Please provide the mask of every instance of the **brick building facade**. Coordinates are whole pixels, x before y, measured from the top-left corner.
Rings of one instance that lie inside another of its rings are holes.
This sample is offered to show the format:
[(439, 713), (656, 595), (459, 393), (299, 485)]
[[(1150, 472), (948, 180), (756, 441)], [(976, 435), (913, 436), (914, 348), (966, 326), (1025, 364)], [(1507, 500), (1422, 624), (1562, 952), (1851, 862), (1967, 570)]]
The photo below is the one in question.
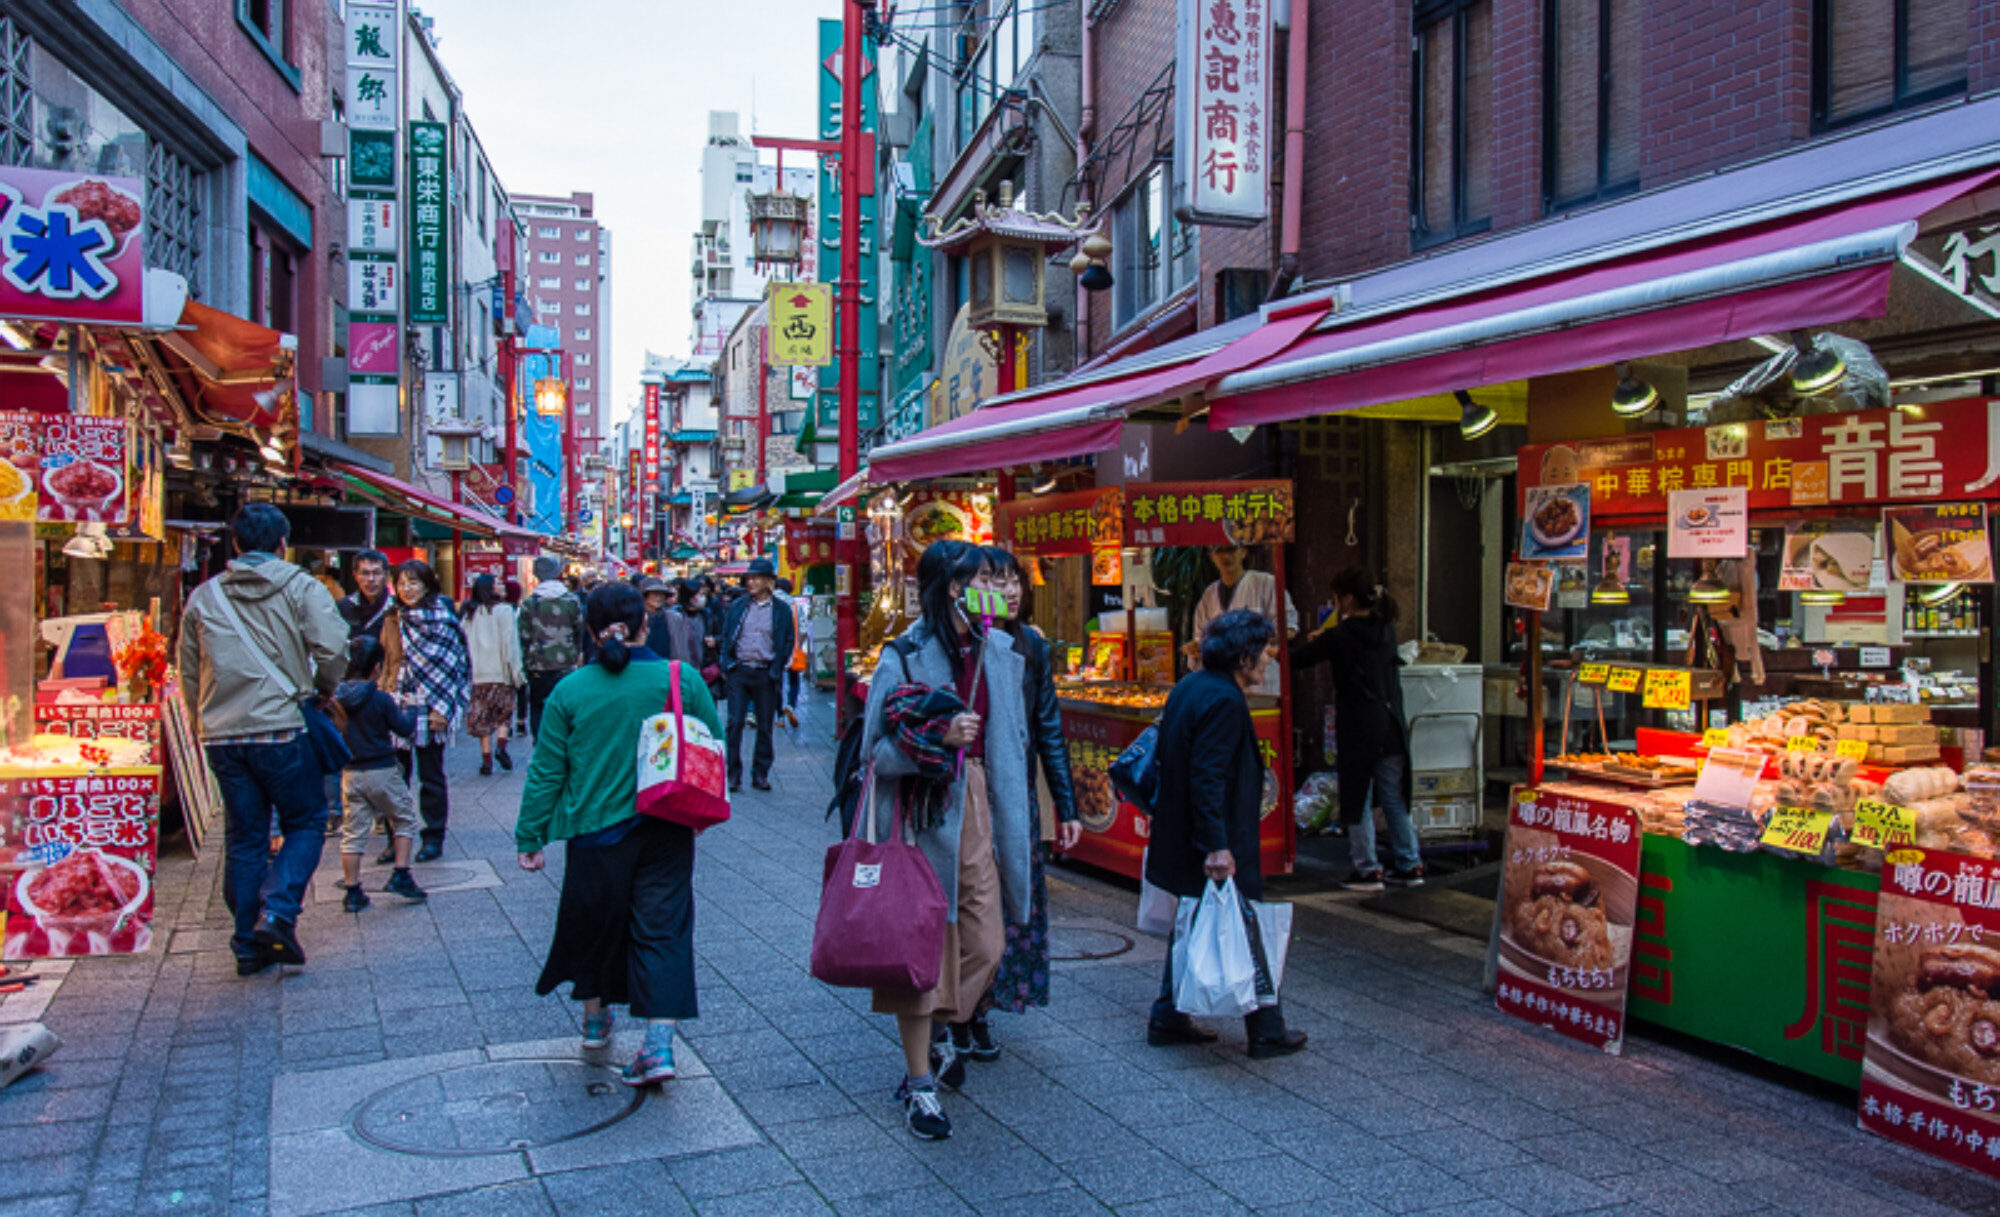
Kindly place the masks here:
[(607, 433), (608, 423), (603, 414), (610, 319), (610, 234), (593, 215), (594, 197), (586, 191), (565, 197), (513, 194), (512, 199), (524, 231), (528, 259), (519, 272), (527, 296), (535, 302), (537, 322), (559, 329), (569, 365), (567, 369), (578, 434), (586, 453), (594, 449), (590, 441)]

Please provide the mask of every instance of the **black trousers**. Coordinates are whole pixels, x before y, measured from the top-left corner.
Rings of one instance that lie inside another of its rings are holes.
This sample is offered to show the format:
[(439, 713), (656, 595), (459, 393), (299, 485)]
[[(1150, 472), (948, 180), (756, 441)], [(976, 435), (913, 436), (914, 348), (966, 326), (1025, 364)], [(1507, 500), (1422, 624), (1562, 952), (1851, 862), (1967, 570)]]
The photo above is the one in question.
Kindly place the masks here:
[(572, 983), (572, 999), (627, 1004), (635, 1018), (694, 1019), (698, 1014), (694, 974), (692, 876), (696, 841), (690, 828), (640, 816), (625, 837), (614, 844), (590, 847), (568, 844), (557, 919), (549, 957), (535, 990), (544, 996), (566, 981)]
[(419, 809), (423, 824), (419, 834), (425, 845), (441, 845), (445, 837), (449, 811), (448, 789), (444, 772), (444, 744), (439, 742), (407, 750), (398, 750), (396, 755), (399, 768), (406, 782), (411, 780), (413, 752), (417, 779), (420, 786)]
[(728, 704), (726, 722), (727, 764), (729, 781), (733, 784), (741, 782), (743, 768), (742, 743), (746, 715), (754, 709), (757, 718), (752, 769), (752, 782), (767, 783), (774, 759), (773, 732), (780, 699), (779, 673), (770, 666), (755, 667), (739, 664), (726, 674)]
[[(1278, 1039), (1286, 1034), (1286, 1026), (1281, 1004), (1262, 1007), (1244, 1016), (1246, 1039), (1252, 1041)], [(1151, 1021), (1160, 1024), (1171, 1024), (1185, 1017), (1175, 1007), (1172, 955), (1173, 936), (1170, 932), (1168, 939), (1168, 952), (1164, 967), (1161, 991), (1151, 1010)]]
[(555, 686), (564, 676), (569, 675), (569, 671), (529, 671), (526, 689), (527, 713), (531, 734), (537, 737), (545, 705)]

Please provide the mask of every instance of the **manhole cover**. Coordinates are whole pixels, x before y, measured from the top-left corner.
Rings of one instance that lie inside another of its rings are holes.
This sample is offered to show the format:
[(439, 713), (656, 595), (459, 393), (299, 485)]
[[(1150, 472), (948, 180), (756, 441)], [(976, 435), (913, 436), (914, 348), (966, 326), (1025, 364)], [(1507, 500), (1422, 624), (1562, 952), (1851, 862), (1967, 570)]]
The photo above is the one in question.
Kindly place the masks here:
[(1084, 927), (1052, 926), (1050, 930), (1051, 961), (1062, 962), (1095, 961), (1114, 957), (1132, 950), (1135, 944), (1132, 939), (1121, 933)]
[(597, 1132), (631, 1115), (644, 1102), (645, 1091), (622, 1085), (613, 1069), (574, 1060), (522, 1060), (475, 1065), (414, 1078), (379, 1091), (360, 1106), (353, 1119), (354, 1130), (367, 1142), (389, 1151), (428, 1156), (467, 1157), (537, 1149)]

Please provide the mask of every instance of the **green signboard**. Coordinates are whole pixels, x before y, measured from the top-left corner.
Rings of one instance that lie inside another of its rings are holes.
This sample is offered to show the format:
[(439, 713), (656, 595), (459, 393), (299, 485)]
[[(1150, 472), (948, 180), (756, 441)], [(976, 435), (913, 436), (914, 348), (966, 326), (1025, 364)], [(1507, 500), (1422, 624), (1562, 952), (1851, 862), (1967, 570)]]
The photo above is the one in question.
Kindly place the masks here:
[(1762, 853), (1741, 854), (1689, 846), (1677, 839), (1647, 834), (1643, 841), (1642, 874), (1627, 1009), (1630, 1017), (1743, 1050), (1806, 1074), (1858, 1088), (1867, 1021), (1880, 877)]
[(410, 166), (408, 303), (408, 321), (415, 324), (449, 324), (451, 279), (447, 217), (447, 126), (438, 122), (414, 121), (409, 123)]
[(394, 131), (350, 129), (349, 134), (349, 171), (350, 193), (358, 197), (380, 192), (393, 192), (396, 185), (396, 144)]
[[(878, 293), (878, 196), (863, 196), (859, 208), (861, 299), (859, 334), (859, 428), (864, 434), (880, 427), (880, 357)], [(819, 128), (824, 138), (838, 138), (841, 94), (838, 68), (841, 60), (842, 22), (834, 19), (819, 20)], [(838, 175), (829, 159), (821, 158), (819, 212), (820, 216), (822, 277), (836, 281), (841, 207)], [(830, 439), (839, 430), (838, 359), (830, 366), (821, 369), (817, 411), (817, 430), (821, 439)], [(877, 131), (877, 77), (873, 42), (863, 41), (864, 73), (861, 89), (863, 130)], [(835, 327), (836, 353), (843, 348), (837, 307)]]

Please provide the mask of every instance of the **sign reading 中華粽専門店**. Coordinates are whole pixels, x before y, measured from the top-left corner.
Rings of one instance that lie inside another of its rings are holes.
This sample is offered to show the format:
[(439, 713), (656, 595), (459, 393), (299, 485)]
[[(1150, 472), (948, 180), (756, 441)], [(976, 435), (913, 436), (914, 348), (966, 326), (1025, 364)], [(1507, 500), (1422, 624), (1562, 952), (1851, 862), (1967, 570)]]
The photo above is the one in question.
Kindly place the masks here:
[(409, 322), (417, 324), (448, 324), (450, 296), (449, 249), (445, 234), (446, 208), (446, 127), (442, 122), (412, 121), (409, 125), (410, 164), (409, 239), (410, 267), (407, 277), (409, 296)]
[(1175, 213), (1186, 223), (1251, 227), (1268, 217), (1272, 50), (1270, 0), (1179, 0), (1177, 22), (1176, 135), (1173, 158)]
[(831, 363), (832, 313), (831, 286), (825, 283), (792, 282), (770, 284), (769, 364), (773, 366), (826, 366)]

